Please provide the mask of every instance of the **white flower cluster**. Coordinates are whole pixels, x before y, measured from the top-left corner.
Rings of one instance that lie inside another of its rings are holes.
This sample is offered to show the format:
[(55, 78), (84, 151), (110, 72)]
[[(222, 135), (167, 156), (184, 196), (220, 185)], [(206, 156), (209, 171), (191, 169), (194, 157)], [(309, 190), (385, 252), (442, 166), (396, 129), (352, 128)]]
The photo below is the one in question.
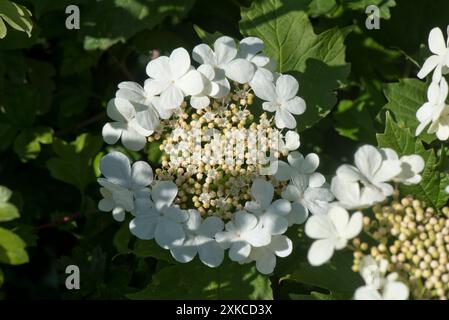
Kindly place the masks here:
[[(284, 235), (288, 227), (305, 221), (309, 213), (323, 214), (333, 197), (323, 176), (315, 172), (320, 160), (315, 153), (304, 157), (297, 152), (289, 153), (299, 148), (299, 135), (293, 130), (298, 125), (294, 116), (302, 114), (306, 108), (305, 101), (297, 95), (299, 86), (295, 77), (274, 72), (273, 61), (261, 53), (265, 44), (259, 39), (252, 37), (245, 38), (237, 45), (232, 38), (224, 36), (217, 39), (212, 48), (203, 43), (193, 48), (192, 59), (199, 64), (192, 67), (190, 54), (183, 48), (177, 48), (168, 56), (161, 56), (149, 62), (146, 68), (148, 78), (143, 85), (133, 82), (120, 82), (114, 99), (108, 102), (107, 114), (113, 121), (104, 125), (102, 133), (106, 143), (115, 144), (120, 139), (125, 148), (132, 151), (142, 150), (148, 141), (161, 140), (160, 150), (165, 152), (160, 168), (155, 169), (155, 179), (150, 164), (143, 161), (133, 163), (122, 153), (114, 151), (101, 158), (100, 170), (104, 177), (99, 179), (103, 198), (98, 205), (100, 210), (112, 213), (116, 221), (123, 221), (127, 211), (133, 216), (129, 224), (130, 230), (136, 237), (147, 240), (154, 239), (159, 246), (170, 251), (175, 260), (185, 263), (197, 257), (207, 266), (215, 267), (221, 264), (227, 248), (231, 260), (241, 263), (255, 262), (257, 270), (266, 274), (273, 272), (277, 257), (287, 257), (292, 251), (292, 241)], [(274, 152), (275, 167), (268, 166), (268, 175), (258, 170), (259, 152)], [(261, 115), (256, 123), (250, 109), (254, 95), (263, 101)], [(233, 157), (215, 158), (216, 151)], [(288, 154), (288, 164), (277, 159)], [(233, 190), (239, 195), (224, 194), (223, 190)], [(215, 130), (221, 134), (220, 139), (213, 139)], [(275, 113), (270, 120), (265, 112)], [(228, 215), (219, 214), (219, 210), (226, 210)]]
[(116, 97), (108, 103), (107, 114), (114, 122), (107, 123), (103, 128), (102, 133), (105, 141), (109, 144), (114, 144), (121, 138), (122, 143), (127, 149), (135, 151), (142, 150), (146, 143), (146, 137), (152, 135), (160, 123), (160, 119), (168, 119), (180, 109), (185, 97), (190, 96), (190, 103), (193, 108), (202, 109), (208, 106), (211, 98), (218, 99), (224, 99), (230, 92), (230, 80), (241, 84), (249, 83), (252, 87), (256, 96), (264, 100), (263, 109), (269, 112), (275, 112), (275, 120), (277, 128), (296, 128), (296, 121), (292, 114), (298, 115), (303, 113), (306, 107), (304, 100), (296, 95), (299, 87), (296, 79), (288, 75), (283, 75), (273, 72), (273, 61), (261, 53), (264, 46), (262, 40), (254, 37), (244, 38), (237, 47), (235, 42), (231, 37), (223, 36), (215, 41), (213, 50), (207, 44), (200, 44), (194, 48), (192, 56), (194, 60), (200, 64), (196, 69), (192, 66), (189, 53), (183, 48), (177, 48), (168, 56), (161, 56), (149, 62), (146, 68), (146, 72), (149, 77), (145, 82), (143, 88), (140, 84), (133, 82), (123, 82), (118, 85), (119, 89), (116, 93)]
[(331, 183), (331, 190), (336, 200), (328, 205), (328, 210), (321, 210), (322, 214), (316, 215), (308, 219), (305, 228), (306, 235), (315, 240), (308, 251), (308, 260), (313, 265), (322, 265), (331, 259), (335, 250), (340, 250), (345, 248), (349, 240), (355, 237), (361, 232), (363, 224), (363, 215), (359, 210), (350, 217), (347, 210), (362, 209), (383, 201), (393, 194), (394, 188), (389, 182), (396, 182), (406, 184), (415, 184), (421, 181), (420, 173), (424, 167), (424, 160), (418, 155), (410, 155), (399, 158), (394, 150), (386, 148), (379, 149), (369, 145), (365, 145), (356, 150), (354, 165), (340, 165)]
[(360, 263), (359, 273), (365, 282), (365, 285), (361, 286), (355, 291), (354, 298), (356, 300), (407, 300), (409, 296), (409, 289), (404, 283), (397, 281), (398, 277), (398, 273), (391, 273), (387, 275), (388, 261), (384, 259), (377, 261), (370, 256), (365, 256)]
[[(445, 41), (444, 36), (440, 28), (433, 28), (429, 35), (428, 42), (428, 46), (433, 55), (427, 58), (424, 64), (418, 74), (418, 77), (422, 79), (433, 71), (432, 81), (428, 88), (427, 95), (428, 101), (419, 108), (416, 114), (419, 124), (416, 130), (416, 135), (419, 135), (428, 125), (427, 133), (432, 134), (436, 134), (437, 138), (442, 141), (449, 139), (449, 107), (446, 103), (448, 92), (448, 85), (446, 80), (443, 75), (449, 73), (449, 39)], [(449, 25), (448, 32), (449, 34)]]
[(112, 211), (115, 220), (124, 221), (126, 210), (134, 216), (129, 225), (131, 232), (140, 239), (148, 240), (153, 239), (164, 249), (169, 249), (173, 257), (180, 262), (189, 262), (198, 254), (201, 261), (212, 268), (220, 265), (224, 258), (224, 250), (229, 248), (229, 258), (240, 263), (256, 262), (257, 269), (262, 273), (272, 273), (276, 264), (276, 256), (283, 257), (288, 256), (292, 250), (292, 241), (283, 234), (291, 223), (299, 222), (290, 202), (284, 199), (274, 200), (274, 189), (273, 184), (260, 178), (253, 181), (251, 192), (254, 200), (246, 202), (244, 210), (234, 213), (231, 220), (224, 225), (222, 219), (212, 216), (203, 219), (198, 211), (193, 209), (183, 210), (173, 203), (178, 191), (176, 184), (170, 181), (158, 181), (149, 188), (147, 186), (152, 183), (153, 174), (151, 168), (147, 163), (140, 161), (136, 162), (131, 166), (127, 157), (119, 152), (112, 152), (101, 159), (100, 168), (105, 178), (100, 178), (99, 183), (103, 186), (102, 193), (104, 197), (98, 205), (102, 211)]

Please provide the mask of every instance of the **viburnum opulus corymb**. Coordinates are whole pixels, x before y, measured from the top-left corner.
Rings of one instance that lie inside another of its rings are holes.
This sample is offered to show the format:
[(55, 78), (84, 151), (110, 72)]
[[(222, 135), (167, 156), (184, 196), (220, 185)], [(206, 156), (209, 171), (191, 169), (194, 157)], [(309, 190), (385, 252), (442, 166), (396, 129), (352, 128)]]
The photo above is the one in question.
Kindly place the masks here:
[(193, 67), (190, 54), (183, 48), (176, 49), (168, 56), (161, 56), (149, 62), (146, 68), (148, 78), (143, 85), (132, 82), (120, 82), (115, 98), (108, 103), (107, 112), (112, 121), (103, 126), (103, 138), (109, 144), (116, 144), (120, 138), (126, 150), (147, 152), (157, 146), (162, 153), (161, 163), (153, 163), (154, 170), (147, 162), (141, 160), (132, 164), (127, 156), (117, 151), (109, 153), (101, 159), (100, 169), (104, 177), (99, 179), (103, 198), (98, 205), (102, 211), (112, 211), (115, 220), (124, 221), (127, 212), (131, 213), (130, 231), (140, 239), (153, 239), (163, 248), (169, 250), (174, 258), (181, 262), (190, 262), (197, 254), (202, 262), (212, 268), (220, 265), (227, 249), (230, 259), (240, 263), (256, 262), (257, 269), (263, 273), (272, 273), (276, 264), (276, 257), (286, 257), (292, 252), (292, 242), (284, 234), (290, 225), (304, 223), (309, 213), (324, 214), (333, 196), (322, 175), (316, 172), (319, 162), (317, 154), (301, 155), (297, 150), (300, 145), (296, 116), (305, 112), (306, 102), (298, 96), (299, 84), (293, 76), (275, 73), (273, 61), (262, 53), (263, 41), (253, 37), (244, 38), (237, 46), (233, 38), (221, 37), (216, 40), (212, 48), (205, 44), (196, 45), (192, 53)]

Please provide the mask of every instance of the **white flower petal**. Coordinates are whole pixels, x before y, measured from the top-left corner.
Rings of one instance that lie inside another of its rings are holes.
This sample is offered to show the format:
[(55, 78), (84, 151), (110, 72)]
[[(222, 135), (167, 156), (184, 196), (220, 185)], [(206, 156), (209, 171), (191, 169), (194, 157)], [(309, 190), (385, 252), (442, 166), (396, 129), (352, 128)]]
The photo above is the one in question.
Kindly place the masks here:
[(233, 214), (232, 221), (236, 229), (243, 232), (243, 231), (250, 230), (256, 227), (257, 223), (258, 222), (256, 217), (252, 214), (247, 213), (247, 212), (240, 211)]
[[(145, 130), (140, 130), (142, 134), (146, 136), (148, 136), (152, 134), (156, 129), (159, 125), (159, 118), (158, 114), (156, 110), (153, 106), (148, 106), (147, 110), (137, 112), (135, 117), (136, 121), (136, 122), (140, 128)], [(134, 128), (138, 131), (140, 129), (136, 128)]]
[(174, 50), (173, 50), (169, 58), (170, 71), (174, 79), (177, 79), (183, 76), (189, 69), (191, 67), (190, 62), (190, 57), (188, 51), (183, 48), (178, 48)]
[(121, 135), (123, 130), (126, 129), (126, 125), (123, 124), (118, 122), (111, 122), (105, 124), (102, 129), (102, 134), (104, 141), (108, 144), (115, 144), (119, 139)]
[(272, 81), (271, 81), (265, 77), (263, 73), (256, 72), (252, 80), (251, 81), (251, 85), (254, 92), (256, 96), (263, 100), (271, 102), (276, 102), (277, 98), (277, 96), (275, 86)]
[(212, 240), (205, 243), (198, 247), (198, 251), (200, 259), (204, 264), (210, 267), (215, 267), (219, 266), (222, 262), (224, 258), (224, 249), (214, 241)]
[(385, 286), (383, 290), (383, 299), (386, 300), (407, 300), (409, 295), (409, 291), (408, 287), (404, 284), (400, 282), (396, 281), (391, 281), (393, 282), (388, 282)]
[(123, 145), (128, 149), (132, 151), (138, 151), (142, 149), (143, 149), (147, 142), (146, 137), (137, 132), (136, 130), (131, 127), (126, 128), (128, 129), (122, 132), (121, 140)]
[(309, 263), (313, 266), (318, 266), (323, 264), (330, 260), (333, 255), (334, 251), (334, 244), (332, 240), (328, 239), (323, 239), (314, 241), (309, 249), (308, 254), (308, 259)]
[(378, 149), (370, 145), (364, 145), (357, 150), (354, 156), (355, 158), (354, 162), (357, 167), (364, 176), (371, 181), (374, 175), (382, 164), (382, 158), (381, 154)]
[(240, 41), (239, 50), (239, 56), (241, 57), (249, 60), (254, 57), (258, 53), (262, 51), (264, 47), (264, 43), (263, 42), (260, 38), (254, 37), (246, 37)]
[(170, 181), (158, 181), (152, 190), (152, 198), (155, 205), (158, 210), (164, 207), (169, 207), (173, 202), (177, 195), (178, 191), (176, 184)]
[(135, 115), (135, 109), (133, 105), (128, 101), (120, 98), (114, 98), (109, 101), (107, 107), (107, 115), (112, 119), (119, 122), (126, 122), (132, 119)]
[(215, 66), (216, 62), (215, 61), (214, 53), (210, 47), (205, 44), (201, 44), (194, 47), (192, 54), (192, 58), (197, 62), (201, 64), (206, 64), (210, 65)]
[(325, 215), (312, 215), (307, 221), (305, 227), (305, 232), (307, 236), (313, 239), (319, 239), (330, 238), (335, 235), (335, 230), (331, 223), (330, 218)]
[(302, 203), (298, 202), (293, 202), (291, 205), (292, 209), (288, 216), (289, 225), (297, 224), (301, 224), (305, 222), (308, 216), (308, 211), (307, 209)]
[(146, 67), (146, 71), (147, 75), (151, 78), (156, 79), (163, 81), (172, 80), (172, 76), (170, 66), (170, 61), (169, 57), (165, 56), (161, 56), (149, 62)]
[(268, 231), (258, 227), (257, 228), (247, 231), (243, 234), (241, 236), (244, 240), (254, 247), (261, 247), (265, 246), (269, 244), (271, 240), (271, 235)]
[(439, 63), (440, 63), (441, 59), (440, 57), (436, 55), (433, 55), (428, 58), (425, 61), (423, 65), (417, 75), (419, 77), (418, 78), (422, 79), (427, 76), (430, 72), (436, 68)]
[(159, 216), (149, 215), (139, 215), (130, 221), (129, 227), (131, 233), (140, 239), (146, 240), (150, 240), (154, 238), (155, 230), (159, 220)]
[(446, 44), (443, 33), (442, 32), (440, 28), (436, 27), (430, 31), (428, 41), (429, 48), (431, 52), (441, 56), (445, 55), (446, 51), (447, 51)]
[(214, 68), (209, 64), (201, 64), (197, 69), (198, 73), (199, 72), (207, 78), (207, 79), (213, 81), (216, 76), (216, 74)]
[(348, 182), (355, 182), (359, 180), (363, 179), (363, 177), (360, 172), (357, 168), (351, 165), (347, 165), (345, 164), (343, 165), (342, 165), (338, 168), (336, 173), (339, 178), (344, 180)]
[(210, 99), (206, 96), (192, 96), (190, 100), (190, 103), (192, 107), (199, 110), (200, 109), (202, 109), (206, 107), (210, 104)]
[(294, 98), (296, 94), (297, 94), (299, 86), (298, 82), (295, 78), (290, 75), (282, 75), (277, 79), (276, 84), (276, 91), (278, 98), (279, 98), (283, 101), (287, 101)]
[(154, 233), (154, 237), (159, 246), (165, 249), (169, 249), (175, 246), (183, 245), (182, 244), (185, 238), (185, 233), (183, 229), (181, 224), (173, 221), (173, 220), (165, 218), (160, 218)]
[(149, 185), (153, 180), (153, 171), (151, 167), (147, 162), (143, 161), (138, 161), (133, 164), (132, 168), (131, 179), (133, 188), (137, 189), (139, 188), (143, 188)]
[(250, 81), (253, 77), (255, 72), (255, 68), (253, 64), (246, 60), (242, 59), (236, 59), (228, 63), (227, 63), (224, 69), (227, 77), (230, 79), (239, 83), (246, 83)]
[(325, 182), (325, 177), (320, 173), (315, 172), (309, 176), (309, 186), (312, 188), (318, 188), (322, 186)]
[(271, 171), (277, 180), (281, 181), (285, 181), (291, 179), (292, 169), (288, 164), (283, 161), (278, 160), (280, 161), (276, 161), (271, 165), (272, 169)]
[(114, 151), (104, 156), (100, 161), (100, 171), (111, 183), (118, 184), (124, 187), (130, 186), (131, 171), (130, 162), (127, 156), (120, 152)]
[(347, 240), (351, 239), (355, 237), (362, 231), (363, 225), (363, 217), (362, 212), (358, 211), (354, 213), (353, 213), (349, 221), (345, 227), (344, 231), (342, 234)]
[(302, 193), (300, 189), (296, 186), (292, 184), (290, 184), (286, 186), (281, 195), (283, 199), (285, 199), (289, 201), (300, 201), (302, 198)]
[(269, 274), (273, 272), (276, 265), (276, 257), (273, 253), (269, 252), (267, 252), (262, 256), (256, 260), (256, 268), (260, 273), (265, 274)]
[(169, 85), (161, 94), (159, 103), (162, 108), (167, 109), (175, 109), (179, 107), (183, 101), (184, 95), (181, 89), (173, 85)]
[(288, 111), (281, 108), (277, 109), (277, 110), (275, 114), (275, 120), (276, 126), (280, 129), (284, 128), (293, 129), (296, 127), (296, 121), (292, 114)]
[(285, 136), (285, 145), (288, 150), (291, 151), (298, 149), (300, 145), (300, 137), (298, 133), (294, 131), (288, 131)]
[(251, 187), (251, 193), (255, 199), (260, 205), (261, 209), (265, 209), (269, 207), (273, 198), (274, 192), (274, 188), (272, 184), (273, 183), (268, 182), (265, 180), (259, 178), (254, 181)]
[(304, 100), (302, 98), (298, 97), (294, 97), (293, 99), (286, 101), (282, 103), (282, 108), (284, 108), (289, 112), (296, 115), (299, 115), (304, 113), (306, 109), (306, 105)]
[(176, 85), (183, 91), (185, 95), (197, 95), (201, 93), (204, 89), (205, 85), (203, 78), (200, 73), (196, 70), (190, 70), (183, 76), (176, 81)]
[(113, 219), (119, 222), (123, 222), (124, 221), (126, 216), (125, 215), (125, 210), (123, 208), (117, 207), (118, 208), (114, 208), (114, 210), (112, 212)]
[(290, 255), (292, 251), (293, 247), (292, 242), (289, 238), (283, 235), (277, 235), (272, 237), (272, 240), (269, 246), (278, 257), (286, 257)]
[(228, 63), (236, 57), (237, 53), (236, 45), (234, 39), (231, 38), (227, 36), (223, 36), (219, 38), (214, 42), (214, 49), (216, 61), (217, 65), (222, 66)]
[(382, 297), (378, 291), (374, 288), (370, 286), (362, 286), (357, 289), (354, 295), (354, 299), (357, 300), (382, 300)]
[(319, 157), (318, 155), (314, 153), (309, 153), (311, 154), (307, 154), (303, 161), (302, 161), (299, 169), (301, 173), (306, 174), (312, 174), (318, 167), (320, 162), (319, 161)]
[(177, 245), (173, 246), (170, 250), (170, 252), (173, 258), (179, 262), (183, 263), (187, 263), (193, 260), (197, 253), (197, 248), (195, 244), (194, 238), (187, 238), (182, 245)]
[(213, 216), (205, 219), (201, 225), (198, 230), (198, 234), (211, 238), (215, 236), (215, 234), (223, 230), (224, 226), (222, 219)]
[(248, 257), (250, 253), (251, 249), (250, 245), (244, 241), (237, 241), (239, 242), (234, 242), (231, 246), (229, 250), (229, 258), (232, 260), (237, 262), (242, 261)]
[(291, 205), (289, 201), (282, 199), (277, 199), (270, 205), (266, 211), (266, 213), (270, 213), (274, 215), (285, 216), (286, 216), (290, 213), (291, 209)]
[(114, 202), (109, 199), (101, 199), (98, 204), (98, 208), (100, 211), (109, 212), (113, 210), (114, 206)]

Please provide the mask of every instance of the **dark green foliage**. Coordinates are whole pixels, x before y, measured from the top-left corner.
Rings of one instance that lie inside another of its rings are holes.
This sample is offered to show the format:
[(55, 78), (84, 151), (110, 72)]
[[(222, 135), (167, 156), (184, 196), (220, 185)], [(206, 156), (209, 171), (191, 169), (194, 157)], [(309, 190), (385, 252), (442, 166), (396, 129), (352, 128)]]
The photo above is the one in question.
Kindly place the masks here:
[[(241, 265), (227, 261), (217, 269), (206, 268), (197, 259), (186, 265), (175, 262), (169, 253), (150, 241), (138, 240), (128, 232), (128, 221), (120, 224), (96, 208), (100, 197), (97, 183), (99, 158), (112, 149), (123, 150), (120, 143), (114, 146), (105, 145), (101, 137), (101, 128), (107, 119), (105, 108), (120, 81), (144, 81), (146, 66), (154, 49), (164, 54), (182, 45), (189, 50), (202, 41), (210, 43), (223, 34), (239, 38), (250, 35), (265, 40), (265, 52), (276, 60), (280, 71), (297, 77), (300, 86), (299, 93), (307, 103), (307, 113), (298, 117), (298, 129), (301, 133), (301, 152), (317, 152), (321, 158), (320, 170), (330, 177), (338, 165), (351, 159), (355, 148), (362, 143), (377, 144), (376, 137), (380, 146), (393, 148), (400, 154), (419, 153), (427, 162), (420, 185), (403, 189), (439, 208), (449, 200), (443, 188), (449, 184), (443, 150), (438, 150), (433, 137), (423, 135), (416, 139), (413, 135), (417, 125), (415, 113), (425, 98), (425, 82), (416, 79), (417, 68), (423, 61), (428, 32), (434, 26), (446, 27), (449, 1), (393, 0), (384, 1), (342, 0), (53, 0), (16, 0), (0, 5), (0, 42), (0, 183), (14, 192), (7, 197), (0, 192), (0, 297), (14, 298), (129, 299), (194, 298), (227, 299), (336, 299), (349, 298), (361, 279), (350, 270), (351, 256), (337, 254), (331, 263), (319, 268), (311, 268), (305, 256), (310, 244), (297, 227), (289, 230), (295, 250), (289, 258), (279, 259), (273, 276), (261, 276), (252, 265)], [(78, 265), (82, 271), (81, 290), (68, 292), (64, 287), (65, 267), (70, 264)], [(365, 6), (373, 3), (381, 5), (381, 30), (365, 29)], [(78, 5), (81, 13), (81, 30), (65, 29), (65, 7), (70, 4)], [(144, 153), (128, 154), (134, 159), (145, 157), (153, 165), (157, 165), (162, 155), (156, 142), (148, 145)]]

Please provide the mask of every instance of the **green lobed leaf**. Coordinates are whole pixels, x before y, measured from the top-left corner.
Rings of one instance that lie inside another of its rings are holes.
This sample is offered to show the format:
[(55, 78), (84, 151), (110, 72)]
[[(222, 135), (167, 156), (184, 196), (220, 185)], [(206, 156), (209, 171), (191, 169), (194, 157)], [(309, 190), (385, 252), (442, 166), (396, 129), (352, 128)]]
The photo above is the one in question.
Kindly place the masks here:
[(379, 9), (380, 18), (382, 19), (386, 19), (387, 20), (391, 18), (391, 14), (390, 9), (396, 6), (396, 1), (394, 0), (345, 0), (347, 7), (353, 10), (357, 10), (362, 11), (365, 13), (365, 10), (368, 6), (373, 5), (377, 6)]
[(84, 48), (87, 50), (93, 50), (97, 49), (104, 50), (119, 42), (124, 42), (137, 33), (145, 29), (151, 29), (168, 17), (174, 19), (175, 21), (186, 14), (194, 4), (195, 0), (97, 0), (95, 4), (89, 6), (89, 10), (83, 15), (81, 30), (84, 35)]
[(33, 26), (31, 19), (31, 12), (25, 7), (8, 0), (2, 0), (0, 3), (0, 39), (5, 37), (7, 33), (5, 22), (14, 29), (19, 31), (24, 32), (30, 37)]
[[(427, 100), (426, 92), (427, 90), (427, 84), (417, 79), (400, 79), (398, 83), (393, 83), (385, 85), (384, 93), (388, 101), (384, 108), (391, 111), (394, 115), (396, 120), (399, 124), (409, 128), (414, 133), (419, 123), (416, 117), (416, 112)], [(425, 130), (420, 137), (423, 140), (429, 143), (436, 139), (435, 135), (428, 135)]]
[(261, 38), (265, 44), (264, 52), (277, 61), (278, 65), (278, 71), (284, 73), (290, 73), (298, 79), (300, 86), (298, 94), (305, 99), (307, 106), (306, 112), (298, 117), (298, 127), (300, 131), (310, 127), (322, 118), (326, 116), (335, 105), (337, 100), (334, 92), (347, 77), (349, 73), (349, 66), (345, 61), (345, 51), (344, 40), (348, 31), (335, 28), (327, 30), (316, 35), (307, 15), (303, 10), (307, 9), (307, 3), (302, 1), (286, 0), (270, 0), (268, 1), (256, 1), (248, 8), (242, 8), (240, 26), (241, 32), (247, 36), (255, 36)]
[(129, 243), (131, 239), (131, 232), (130, 234), (128, 223), (123, 223), (115, 234), (113, 239), (113, 243), (115, 247), (119, 253), (127, 253), (129, 250)]
[(12, 193), (12, 191), (4, 186), (0, 186), (0, 222), (4, 222), (13, 220), (19, 217), (20, 215), (18, 210), (16, 206), (8, 202), (11, 197)]
[(141, 300), (148, 299), (176, 299), (174, 300), (186, 299), (273, 299), (272, 290), (270, 286), (270, 281), (268, 277), (260, 274), (253, 265), (241, 265), (226, 259), (221, 266), (214, 268), (207, 267), (198, 261), (193, 261), (186, 264), (178, 264), (166, 267), (154, 274), (152, 282), (143, 290), (139, 292), (127, 295), (131, 299)]
[(25, 250), (26, 244), (21, 238), (11, 231), (0, 227), (0, 262), (6, 264), (17, 265), (27, 263), (29, 260), (28, 254)]
[(325, 295), (329, 299), (333, 296), (334, 297), (351, 298), (356, 288), (363, 284), (360, 276), (352, 271), (352, 254), (345, 252), (338, 252), (333, 258), (331, 262), (318, 267), (311, 266), (308, 262), (300, 263), (295, 271), (289, 275), (281, 279), (283, 281), (288, 280), (295, 281), (321, 288), (329, 290), (330, 294), (328, 295), (319, 294), (311, 291), (312, 299), (323, 299)]
[(0, 222), (3, 222), (13, 220), (19, 217), (20, 216), (18, 211), (17, 207), (12, 204), (8, 203), (0, 203)]
[(440, 161), (437, 157), (434, 150), (426, 150), (420, 140), (414, 138), (410, 132), (409, 128), (405, 128), (394, 122), (390, 114), (387, 112), (385, 132), (376, 136), (380, 147), (386, 147), (394, 149), (400, 156), (404, 155), (417, 154), (421, 156), (425, 162), (424, 170), (421, 174), (422, 180), (419, 184), (407, 186), (402, 184), (400, 189), (403, 194), (410, 194), (417, 198), (425, 201), (428, 206), (439, 209), (445, 205), (449, 198), (449, 194), (444, 191), (445, 187), (449, 185), (449, 175), (444, 172), (440, 172), (439, 167)]
[(336, 0), (314, 0), (310, 2), (309, 7), (308, 13), (313, 17), (314, 17), (331, 13), (334, 10), (338, 7)]
[(134, 245), (133, 252), (137, 257), (142, 258), (147, 258), (149, 257), (173, 263), (177, 262), (171, 257), (170, 252), (160, 247), (154, 240), (136, 240)]
[(3, 186), (0, 186), (0, 203), (4, 203), (8, 202), (12, 195), (12, 191), (8, 188)]
[(94, 158), (99, 151), (103, 143), (101, 137), (87, 134), (82, 134), (75, 139), (75, 141), (68, 143), (59, 139), (55, 139), (53, 145), (53, 149), (58, 157), (51, 158), (47, 162), (47, 166), (52, 176), (57, 179), (77, 187), (82, 193), (89, 183), (94, 182), (96, 177), (93, 165)]
[(15, 140), (14, 145), (14, 151), (19, 157), (22, 162), (26, 162), (29, 160), (37, 158), (41, 150), (41, 144), (51, 144), (53, 141), (53, 129), (46, 127), (38, 127), (36, 128), (31, 128), (22, 130)]

